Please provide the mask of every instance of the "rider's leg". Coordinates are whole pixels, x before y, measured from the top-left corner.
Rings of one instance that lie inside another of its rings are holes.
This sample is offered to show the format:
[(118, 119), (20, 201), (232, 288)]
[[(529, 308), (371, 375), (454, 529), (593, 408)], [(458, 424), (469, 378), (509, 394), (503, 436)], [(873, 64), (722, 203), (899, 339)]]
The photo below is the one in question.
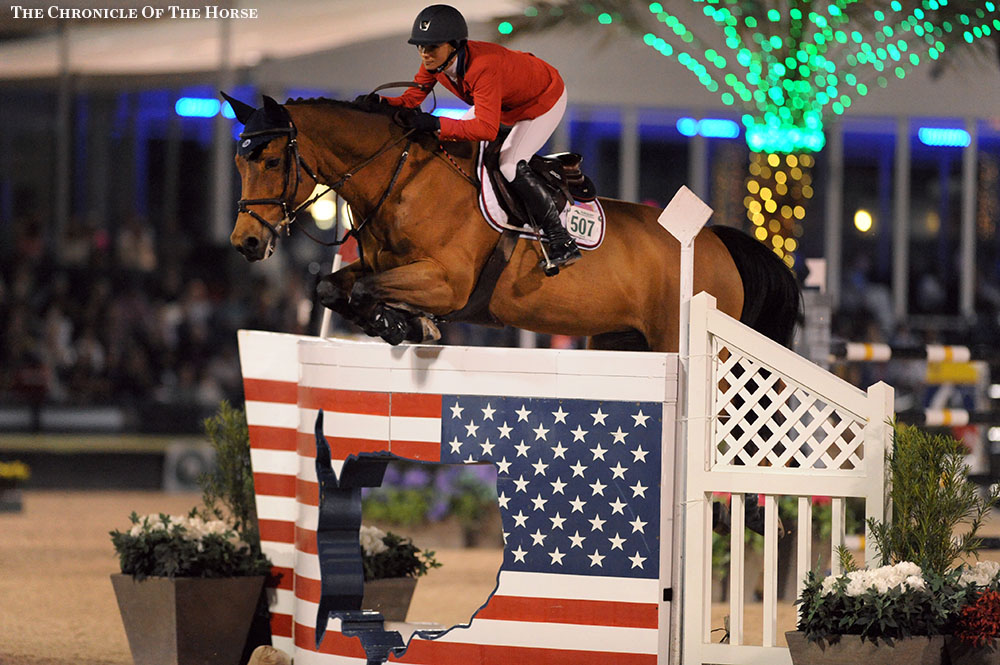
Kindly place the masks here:
[(565, 111), (567, 96), (565, 92), (549, 111), (533, 119), (521, 121), (515, 124), (500, 150), (499, 165), (501, 173), (525, 203), (536, 224), (543, 230), (548, 246), (549, 261), (556, 266), (569, 265), (580, 258), (580, 252), (574, 240), (563, 228), (559, 219), (559, 212), (547, 190), (525, 163), (543, 146), (559, 123)]

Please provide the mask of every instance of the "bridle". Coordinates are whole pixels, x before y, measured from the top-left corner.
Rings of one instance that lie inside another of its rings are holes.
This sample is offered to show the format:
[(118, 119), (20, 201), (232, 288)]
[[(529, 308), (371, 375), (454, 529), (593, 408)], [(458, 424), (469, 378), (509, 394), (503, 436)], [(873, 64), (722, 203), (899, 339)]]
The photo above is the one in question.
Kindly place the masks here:
[[(251, 132), (243, 132), (239, 136), (242, 141), (262, 136), (288, 136), (288, 142), (285, 148), (285, 162), (284, 183), (280, 196), (271, 198), (241, 199), (237, 202), (239, 212), (249, 214), (272, 234), (271, 241), (277, 240), (283, 229), (287, 234), (298, 213), (310, 207), (314, 202), (331, 191), (337, 191), (357, 173), (393, 147), (406, 140), (406, 144), (397, 162), (396, 168), (387, 188), (374, 208), (361, 223), (351, 229), (342, 239), (328, 242), (317, 239), (304, 229), (303, 233), (316, 242), (326, 246), (336, 246), (342, 244), (352, 235), (356, 235), (368, 220), (373, 218), (390, 193), (408, 156), (412, 141), (409, 137), (415, 130), (409, 130), (397, 139), (391, 139), (374, 153), (350, 169), (324, 190), (291, 209), (291, 200), (303, 180), (302, 170), (319, 186), (331, 180), (320, 171), (312, 169), (301, 156), (297, 140), (297, 129), (292, 120), (288, 117), (288, 127), (274, 127)], [(274, 225), (249, 207), (258, 205), (271, 205), (280, 207), (283, 217)], [(292, 167), (295, 163), (293, 184)]]

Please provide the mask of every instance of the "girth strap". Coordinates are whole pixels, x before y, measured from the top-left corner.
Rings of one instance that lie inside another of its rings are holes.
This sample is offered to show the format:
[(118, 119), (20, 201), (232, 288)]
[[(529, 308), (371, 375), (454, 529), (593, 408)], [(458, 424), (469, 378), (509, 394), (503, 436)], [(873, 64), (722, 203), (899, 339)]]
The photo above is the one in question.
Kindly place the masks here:
[(466, 305), (459, 310), (444, 316), (440, 319), (448, 322), (465, 321), (474, 321), (479, 324), (502, 328), (505, 324), (495, 317), (489, 310), (489, 304), (492, 299), (498, 281), (500, 276), (508, 264), (519, 238), (519, 234), (511, 230), (506, 230), (501, 235), (494, 249), (482, 270)]

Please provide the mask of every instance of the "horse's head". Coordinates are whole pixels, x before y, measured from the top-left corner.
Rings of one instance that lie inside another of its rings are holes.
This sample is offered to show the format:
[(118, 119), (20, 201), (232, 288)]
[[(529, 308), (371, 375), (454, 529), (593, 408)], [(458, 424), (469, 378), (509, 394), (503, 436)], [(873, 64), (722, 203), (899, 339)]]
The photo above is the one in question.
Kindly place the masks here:
[(237, 148), (236, 165), (241, 177), (242, 190), (235, 227), (230, 238), (232, 245), (250, 261), (266, 259), (273, 253), (278, 234), (290, 221), (290, 213), (310, 196), (316, 183), (310, 178), (302, 178), (295, 127), (286, 109), (270, 97), (264, 96), (264, 106), (258, 109), (222, 94), (231, 105), (238, 121), (244, 124)]

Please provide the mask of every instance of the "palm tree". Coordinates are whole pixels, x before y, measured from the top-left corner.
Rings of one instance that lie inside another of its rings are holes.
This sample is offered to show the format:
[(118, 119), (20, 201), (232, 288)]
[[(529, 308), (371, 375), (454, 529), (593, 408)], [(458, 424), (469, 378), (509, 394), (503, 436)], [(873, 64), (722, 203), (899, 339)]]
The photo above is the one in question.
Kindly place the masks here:
[(936, 72), (947, 66), (951, 52), (975, 44), (978, 54), (1000, 53), (1000, 20), (993, 0), (702, 0), (651, 2), (626, 0), (570, 0), (529, 4), (521, 15), (498, 18), (500, 34), (539, 32), (569, 23), (587, 26), (616, 25), (642, 39), (646, 45), (684, 65), (708, 90), (718, 93), (724, 105), (742, 109), (746, 138), (752, 153), (744, 205), (759, 240), (767, 242), (791, 267), (807, 204), (812, 195), (813, 154), (824, 147), (823, 121), (846, 112), (854, 100), (904, 77), (917, 66), (931, 66)]

